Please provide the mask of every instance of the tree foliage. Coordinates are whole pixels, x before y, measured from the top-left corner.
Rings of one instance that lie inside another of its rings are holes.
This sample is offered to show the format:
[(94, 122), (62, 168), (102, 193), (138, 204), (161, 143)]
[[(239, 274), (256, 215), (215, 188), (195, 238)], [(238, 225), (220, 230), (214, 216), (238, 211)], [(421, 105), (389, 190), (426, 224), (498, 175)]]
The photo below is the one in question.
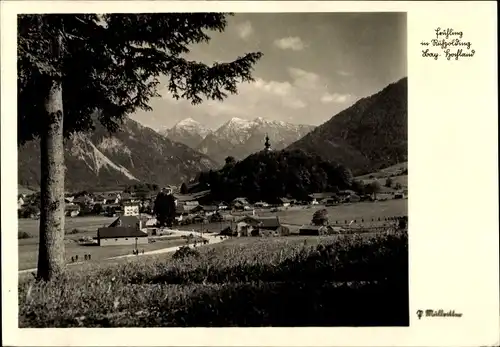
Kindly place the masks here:
[(149, 14), (31, 14), (18, 16), (18, 145), (32, 139), (41, 138), (41, 209), (39, 259), (37, 277), (48, 280), (57, 276), (64, 266), (64, 157), (63, 140), (76, 132), (93, 131), (98, 123), (111, 132), (118, 130), (126, 116), (138, 110), (152, 110), (148, 103), (151, 98), (159, 96), (158, 89), (162, 87), (160, 77), (165, 75), (166, 81), (165, 87), (175, 99), (181, 98), (189, 100), (194, 104), (202, 103), (203, 98), (221, 101), (230, 94), (236, 94), (238, 83), (251, 81), (252, 66), (262, 57), (261, 53), (247, 53), (231, 62), (215, 63), (211, 66), (186, 58), (192, 44), (209, 42), (208, 31), (223, 31), (227, 24), (225, 13), (175, 13), (171, 14), (153, 13)]
[[(67, 136), (76, 131), (93, 130), (96, 120), (112, 131), (116, 131), (125, 116), (139, 109), (152, 110), (148, 103), (152, 97), (159, 96), (160, 76), (167, 76), (167, 88), (176, 99), (184, 98), (195, 104), (201, 103), (204, 98), (222, 101), (227, 95), (237, 93), (237, 83), (252, 81), (251, 73), (252, 67), (262, 55), (261, 53), (248, 53), (231, 62), (215, 63), (211, 66), (185, 58), (190, 45), (210, 42), (207, 31), (223, 32), (227, 25), (226, 14), (218, 13), (182, 13), (168, 14), (155, 13), (151, 14), (75, 14), (19, 15), (18, 24), (18, 140), (22, 143), (43, 133), (40, 114), (44, 112), (45, 93), (39, 92), (48, 88), (52, 79), (61, 79), (63, 88), (64, 132)], [(49, 53), (51, 40), (56, 34), (62, 37), (62, 51), (60, 59), (52, 59)]]
[(166, 226), (170, 227), (173, 225), (173, 221), (175, 217), (176, 209), (175, 200), (173, 195), (165, 193), (166, 192), (160, 191), (155, 199), (153, 212), (157, 219), (159, 227), (163, 227)]
[(188, 192), (188, 188), (185, 182), (183, 182), (180, 188), (180, 193), (183, 194), (187, 194)]
[(311, 221), (313, 225), (327, 225), (329, 222), (328, 211), (325, 209), (320, 209), (313, 214), (312, 221)]

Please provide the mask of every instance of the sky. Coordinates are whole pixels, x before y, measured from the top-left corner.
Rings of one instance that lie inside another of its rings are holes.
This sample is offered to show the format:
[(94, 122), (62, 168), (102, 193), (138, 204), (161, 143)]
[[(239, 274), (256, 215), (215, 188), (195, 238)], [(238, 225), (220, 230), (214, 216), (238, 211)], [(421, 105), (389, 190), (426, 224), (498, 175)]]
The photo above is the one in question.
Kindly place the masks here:
[(131, 116), (137, 121), (156, 130), (170, 128), (185, 118), (191, 118), (214, 130), (233, 117), (251, 120), (258, 117), (298, 124), (320, 125), (361, 98), (377, 93), (387, 85), (407, 76), (407, 26), (405, 13), (239, 13), (228, 18), (228, 24), (224, 33), (208, 32), (212, 39), (208, 44), (193, 45), (187, 58), (211, 64), (217, 61), (229, 61), (249, 52), (262, 52), (263, 56), (256, 64), (253, 72), (254, 82), (238, 84), (238, 95), (231, 95), (223, 101), (205, 101), (200, 105), (193, 106), (187, 101), (173, 99), (165, 87), (159, 90), (161, 97), (150, 100), (153, 112), (140, 111)]

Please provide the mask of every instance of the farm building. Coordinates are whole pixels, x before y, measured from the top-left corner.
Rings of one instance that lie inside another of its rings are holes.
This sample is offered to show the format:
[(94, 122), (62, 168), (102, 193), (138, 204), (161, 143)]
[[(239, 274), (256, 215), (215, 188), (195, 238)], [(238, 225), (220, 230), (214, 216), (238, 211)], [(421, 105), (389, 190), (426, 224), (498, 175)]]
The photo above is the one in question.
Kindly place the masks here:
[(198, 205), (201, 204), (208, 202), (210, 194), (210, 190), (204, 190), (206, 191), (202, 191), (194, 193), (186, 194), (182, 194), (174, 193), (173, 196), (174, 196), (176, 205), (193, 206), (193, 207)]
[(283, 207), (289, 207), (291, 204), (291, 200), (287, 198), (279, 198), (278, 201), (279, 201), (279, 205), (281, 205)]
[[(313, 236), (326, 235), (330, 234), (335, 231), (333, 230), (335, 229), (330, 226), (316, 225), (303, 225), (299, 230), (299, 235), (304, 236)], [(340, 228), (336, 228), (339, 229), (340, 232)]]
[(239, 198), (235, 198), (231, 203), (231, 207), (237, 210), (243, 210), (248, 209), (250, 208), (250, 204), (247, 200), (246, 198), (240, 197)]
[(99, 228), (97, 232), (97, 241), (99, 246), (130, 245), (134, 246), (136, 249), (139, 244), (148, 244), (148, 234), (143, 232), (136, 228), (127, 226), (121, 226), (119, 227), (113, 227)]
[(124, 215), (119, 217), (108, 226), (109, 228), (118, 227), (132, 227), (137, 229), (138, 230), (142, 230), (145, 223), (142, 219), (137, 216), (124, 216)]
[(246, 216), (237, 221), (237, 235), (241, 237), (249, 236), (284, 235), (290, 234), (288, 228), (282, 226), (279, 220), (279, 217), (262, 217)]
[(206, 216), (210, 216), (217, 212), (218, 208), (217, 206), (213, 205), (199, 205), (189, 210), (191, 214), (192, 213), (200, 213)]

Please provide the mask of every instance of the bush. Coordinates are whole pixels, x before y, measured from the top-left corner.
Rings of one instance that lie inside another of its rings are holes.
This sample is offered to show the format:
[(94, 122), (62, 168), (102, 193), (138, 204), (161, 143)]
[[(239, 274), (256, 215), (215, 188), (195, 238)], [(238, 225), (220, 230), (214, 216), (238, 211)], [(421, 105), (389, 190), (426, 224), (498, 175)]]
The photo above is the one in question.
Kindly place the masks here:
[(312, 221), (311, 221), (313, 225), (327, 225), (329, 221), (328, 215), (328, 211), (326, 209), (322, 209), (317, 211), (313, 214)]
[(390, 188), (392, 186), (393, 182), (393, 181), (390, 177), (386, 179), (385, 186)]
[(188, 246), (182, 246), (172, 255), (173, 259), (182, 259), (192, 257), (198, 258), (200, 256), (200, 252), (199, 251)]
[(18, 239), (28, 239), (33, 237), (32, 235), (24, 231), (18, 231)]

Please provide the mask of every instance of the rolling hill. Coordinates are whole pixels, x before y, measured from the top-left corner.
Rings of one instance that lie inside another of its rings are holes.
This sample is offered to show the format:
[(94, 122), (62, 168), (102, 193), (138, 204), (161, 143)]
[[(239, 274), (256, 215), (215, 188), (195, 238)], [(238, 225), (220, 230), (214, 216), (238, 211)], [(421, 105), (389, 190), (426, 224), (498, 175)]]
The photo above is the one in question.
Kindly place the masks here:
[(407, 89), (407, 77), (389, 85), (379, 92), (371, 96), (361, 99), (348, 108), (334, 116), (328, 121), (321, 125), (299, 140), (291, 144), (287, 149), (301, 149), (309, 153), (318, 155), (325, 159), (334, 161), (350, 168), (355, 175), (360, 175), (371, 172), (399, 163), (407, 161), (407, 106), (408, 102)]

